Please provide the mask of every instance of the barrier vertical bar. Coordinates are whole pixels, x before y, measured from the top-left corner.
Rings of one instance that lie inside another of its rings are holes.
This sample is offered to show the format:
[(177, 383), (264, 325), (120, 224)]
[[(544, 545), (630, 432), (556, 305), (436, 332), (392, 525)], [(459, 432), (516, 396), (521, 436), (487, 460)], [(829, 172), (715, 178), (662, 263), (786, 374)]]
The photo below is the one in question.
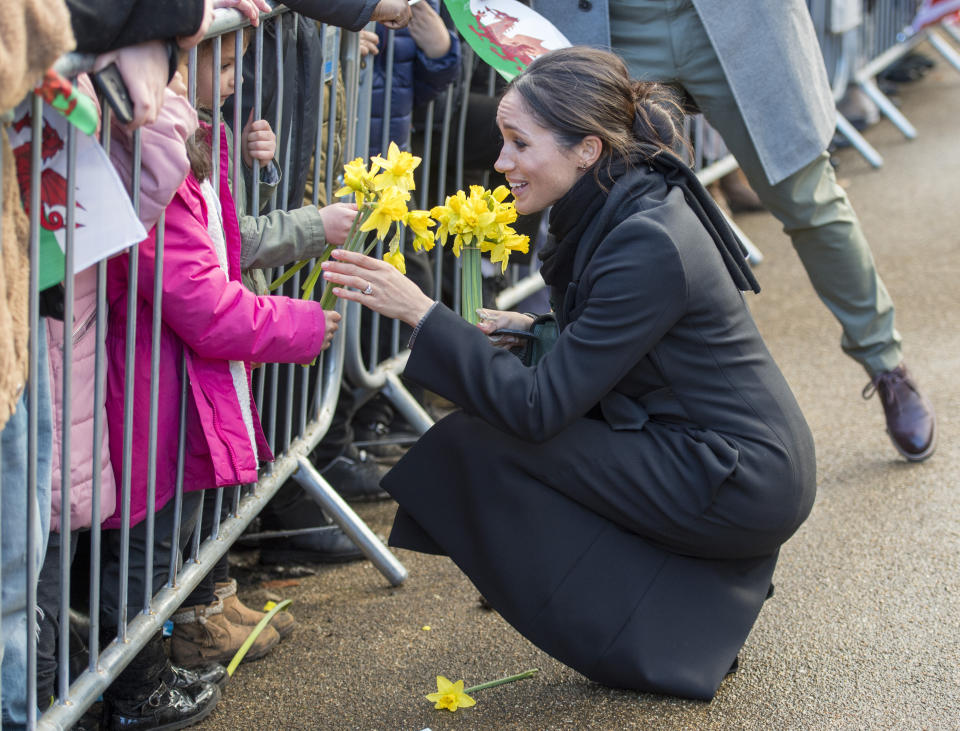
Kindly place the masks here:
[[(102, 496), (102, 477), (99, 468), (92, 471), (92, 485), (90, 547), (89, 609), (90, 628), (88, 640), (89, 663), (88, 667), (91, 672), (97, 672), (99, 655), (100, 573), (101, 537), (100, 517)], [(98, 466), (102, 448), (104, 429), (103, 417), (105, 401), (106, 356), (105, 341), (107, 310), (106, 293), (107, 261), (103, 260), (97, 263), (97, 294), (95, 371), (94, 388), (93, 447), (92, 463)], [(104, 115), (104, 124), (109, 126), (109, 117)]]
[[(60, 630), (58, 640), (58, 698), (65, 699), (68, 693), (69, 681), (69, 620), (71, 524), (70, 501), (71, 473), (72, 389), (73, 335), (75, 285), (74, 277), (75, 241), (77, 128), (72, 124), (67, 127), (67, 192), (65, 230), (65, 258), (62, 391), (61, 467), (60, 544), (59, 556), (60, 564), (60, 597), (59, 608)], [(95, 460), (94, 469), (99, 465)]]
[[(215, 496), (212, 520), (212, 528), (210, 538), (215, 540), (219, 537), (220, 531), (221, 516), (223, 501), (223, 497), (224, 487), (215, 488)], [(197, 527), (197, 533), (201, 532), (199, 523)]]
[(220, 132), (221, 114), (220, 105), (221, 101), (220, 88), (221, 50), (221, 36), (213, 37), (212, 52), (213, 56), (211, 73), (212, 79), (212, 92), (213, 96), (212, 105), (211, 145), (212, 157), (212, 167), (211, 180), (215, 194), (219, 197), (220, 191), (220, 151), (221, 137)]
[[(231, 183), (234, 196), (238, 190), (237, 180), (241, 173), (241, 156), (242, 114), (243, 68), (243, 30), (237, 30), (234, 37), (234, 56), (235, 60), (234, 73), (234, 92), (233, 129), (234, 136), (233, 141), (232, 170)], [(257, 178), (253, 177), (253, 185), (257, 187)], [(258, 211), (251, 210), (251, 215), (257, 216)]]
[(188, 393), (188, 375), (185, 352), (181, 357), (180, 368), (180, 382), (181, 386), (178, 431), (178, 446), (173, 518), (174, 522), (171, 538), (170, 556), (167, 587), (176, 587), (180, 549), (180, 538), (182, 523), (182, 515), (186, 438), (186, 412)]
[(153, 594), (153, 564), (154, 552), (158, 425), (160, 336), (162, 323), (163, 267), (165, 235), (165, 212), (161, 212), (155, 228), (155, 248), (153, 294), (153, 314), (151, 340), (150, 382), (149, 391), (149, 411), (146, 516), (145, 521), (145, 569), (142, 611), (149, 614), (151, 601)]
[(36, 646), (35, 641), (37, 624), (36, 615), (33, 609), (36, 605), (37, 566), (34, 557), (34, 548), (40, 539), (37, 522), (33, 508), (38, 502), (37, 470), (38, 400), (39, 345), (37, 339), (39, 331), (39, 300), (40, 186), (42, 128), (42, 103), (39, 95), (33, 95), (31, 102), (31, 119), (32, 135), (31, 156), (29, 257), (30, 261), (28, 323), (30, 333), (28, 350), (27, 485), (26, 544), (27, 548), (26, 585), (26, 605), (27, 691), (26, 695), (28, 728), (34, 728), (36, 721)]
[[(261, 22), (256, 29), (254, 51), (254, 119), (261, 119), (262, 107), (262, 67), (263, 53), (264, 23)], [(268, 369), (265, 364), (259, 370), (256, 386), (255, 397), (258, 413), (262, 413), (265, 384)], [(259, 185), (253, 185), (251, 193), (251, 211), (254, 215), (258, 215), (260, 211)], [(252, 174), (255, 181), (259, 179), (259, 160), (253, 160)], [(238, 95), (235, 105), (242, 106), (241, 100)]]
[[(444, 107), (444, 115), (442, 125), (440, 152), (440, 158), (438, 168), (438, 190), (436, 200), (438, 205), (443, 203), (444, 197), (444, 188), (446, 181), (446, 174), (451, 122), (453, 111), (453, 93), (454, 85), (451, 83), (450, 92), (446, 97)], [(437, 246), (435, 257), (435, 275), (436, 287), (434, 300), (441, 301), (443, 280), (442, 276), (444, 263), (442, 247)], [(460, 297), (455, 297), (453, 301), (458, 302)], [(464, 95), (468, 94), (469, 90), (465, 88)]]
[[(298, 365), (291, 363), (286, 364), (285, 417), (283, 428), (283, 451), (289, 450), (292, 436), (294, 387)], [(284, 149), (283, 164), (283, 171), (290, 171), (291, 150), (293, 145), (292, 138), (293, 128), (291, 119)], [(289, 174), (283, 176), (280, 182), (281, 186), (281, 206), (284, 210), (288, 210), (289, 202)], [(300, 291), (300, 271), (297, 270), (290, 285), (293, 297), (297, 297)], [(299, 33), (299, 20), (293, 16), (294, 49)], [(254, 185), (258, 184), (255, 179)]]
[[(100, 469), (94, 469), (92, 473), (92, 493), (91, 508), (89, 602), (88, 606), (90, 625), (88, 640), (88, 651), (89, 655), (88, 670), (92, 673), (97, 672), (99, 665), (100, 631), (100, 591), (101, 577), (100, 560), (102, 545), (100, 518), (102, 495), (102, 482)], [(97, 263), (97, 299), (94, 395), (93, 444), (92, 464), (97, 464), (101, 454), (105, 427), (103, 416), (105, 408), (106, 351), (105, 342), (107, 311), (106, 285), (107, 281), (107, 261), (103, 260)], [(101, 123), (101, 145), (108, 155), (111, 144), (112, 109), (104, 104)]]
[[(432, 156), (433, 125), (435, 109), (435, 101), (431, 100), (426, 106), (425, 111), (423, 153), (423, 160), (421, 166), (421, 182), (419, 204), (420, 209), (427, 209), (429, 204), (429, 190), (431, 174)], [(453, 85), (449, 84), (445, 93), (448, 97), (453, 93)]]
[[(290, 144), (290, 135), (282, 135), (282, 124), (283, 120), (282, 111), (284, 95), (283, 64), (283, 16), (278, 16), (275, 21), (276, 51), (275, 55), (276, 69), (276, 102), (274, 130), (281, 144)], [(263, 367), (270, 369), (270, 392), (271, 396), (269, 404), (266, 434), (267, 443), (272, 453), (276, 451), (277, 414), (280, 364), (272, 363)], [(276, 189), (271, 197), (271, 202), (275, 207), (276, 199)], [(273, 471), (272, 462), (268, 470)]]
[[(133, 244), (128, 250), (128, 284), (124, 392), (124, 408), (122, 442), (121, 497), (121, 524), (120, 531), (121, 551), (119, 567), (118, 638), (125, 643), (127, 638), (127, 617), (129, 556), (131, 506), (131, 485), (133, 422), (133, 402), (135, 379), (136, 319), (138, 292), (139, 244)], [(140, 129), (134, 131), (134, 150), (132, 168), (133, 187), (132, 198), (135, 210), (139, 213), (141, 153)]]

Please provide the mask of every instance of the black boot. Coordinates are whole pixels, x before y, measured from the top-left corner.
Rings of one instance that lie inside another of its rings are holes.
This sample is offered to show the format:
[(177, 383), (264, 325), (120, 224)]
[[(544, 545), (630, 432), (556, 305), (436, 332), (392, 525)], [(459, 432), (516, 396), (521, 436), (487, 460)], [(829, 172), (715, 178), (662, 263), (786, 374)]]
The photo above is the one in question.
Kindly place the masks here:
[[(180, 729), (204, 719), (214, 708), (220, 697), (220, 692), (217, 686), (204, 680), (180, 677), (174, 670), (164, 652), (161, 632), (156, 632), (103, 695), (108, 705), (107, 726), (111, 731), (151, 729)], [(174, 683), (190, 682), (181, 688), (167, 683), (167, 679)]]
[(260, 533), (242, 537), (240, 543), (244, 545), (260, 545), (260, 563), (270, 565), (297, 562), (318, 562), (333, 563), (363, 559), (363, 554), (342, 530), (328, 519), (317, 504), (292, 479), (284, 485), (260, 513)]
[(185, 689), (191, 692), (195, 692), (199, 689), (195, 687), (198, 683), (206, 683), (215, 685), (223, 692), (229, 678), (226, 667), (218, 663), (214, 663), (190, 669), (176, 665), (171, 663), (162, 680), (170, 687)]
[(187, 688), (171, 688), (162, 680), (147, 698), (139, 700), (125, 699), (112, 699), (108, 727), (112, 731), (124, 731), (148, 729), (160, 729), (169, 730), (183, 728), (197, 723), (211, 713), (219, 700), (220, 692), (216, 685), (198, 680)]
[(380, 487), (380, 481), (388, 469), (376, 461), (364, 450), (357, 448), (352, 442), (344, 452), (324, 466), (317, 465), (320, 473), (345, 501), (361, 502), (388, 499), (390, 495)]

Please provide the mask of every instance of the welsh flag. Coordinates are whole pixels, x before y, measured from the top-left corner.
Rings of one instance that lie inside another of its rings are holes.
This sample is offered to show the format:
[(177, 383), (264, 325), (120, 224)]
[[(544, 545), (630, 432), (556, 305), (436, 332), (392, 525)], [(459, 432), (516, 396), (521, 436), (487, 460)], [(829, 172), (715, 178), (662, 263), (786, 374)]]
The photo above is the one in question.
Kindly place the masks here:
[[(74, 274), (144, 239), (146, 233), (130, 202), (129, 196), (105, 152), (93, 136), (80, 132), (77, 136), (76, 180), (75, 189)], [(42, 127), (40, 182), (40, 258), (39, 287), (44, 289), (65, 279), (66, 210), (68, 189), (67, 172), (67, 126), (76, 122), (77, 108), (56, 109), (45, 103)], [(30, 213), (31, 149), (32, 134), (31, 101), (29, 97), (14, 110), (14, 121), (7, 131), (16, 161), (17, 175), (25, 210)], [(87, 119), (82, 127), (90, 129)], [(63, 116), (69, 112), (74, 119)], [(94, 107), (94, 129), (96, 120)]]
[(545, 18), (516, 0), (443, 0), (460, 34), (482, 60), (494, 68), (509, 82), (535, 58), (551, 50), (570, 46), (569, 41)]
[(919, 9), (911, 25), (911, 29), (916, 32), (927, 26), (938, 22), (944, 19), (948, 15), (960, 11), (960, 0), (923, 0)]

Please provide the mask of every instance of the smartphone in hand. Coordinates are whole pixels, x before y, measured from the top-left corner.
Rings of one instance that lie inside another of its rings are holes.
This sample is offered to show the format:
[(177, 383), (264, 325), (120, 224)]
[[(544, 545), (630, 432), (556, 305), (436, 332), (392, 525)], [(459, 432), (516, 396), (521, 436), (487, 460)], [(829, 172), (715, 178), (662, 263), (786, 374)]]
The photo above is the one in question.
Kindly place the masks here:
[(93, 80), (98, 89), (107, 101), (114, 113), (122, 124), (128, 124), (133, 120), (134, 112), (132, 103), (126, 85), (118, 68), (114, 62), (92, 75)]

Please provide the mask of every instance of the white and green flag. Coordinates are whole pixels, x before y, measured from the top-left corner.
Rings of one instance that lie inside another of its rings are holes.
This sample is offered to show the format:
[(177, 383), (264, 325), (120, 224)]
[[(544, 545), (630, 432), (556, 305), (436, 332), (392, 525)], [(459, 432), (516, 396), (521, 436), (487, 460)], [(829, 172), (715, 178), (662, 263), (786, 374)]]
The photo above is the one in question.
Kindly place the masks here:
[[(75, 187), (74, 274), (144, 239), (146, 232), (131, 204), (129, 196), (104, 150), (93, 136), (78, 131)], [(70, 121), (44, 104), (42, 132), (40, 176), (40, 259), (39, 286), (41, 290), (62, 281), (65, 276), (65, 257), (67, 214), (67, 132)], [(13, 122), (8, 129), (9, 140), (14, 152), (24, 208), (29, 212), (31, 171), (31, 102), (29, 98), (15, 109)]]

